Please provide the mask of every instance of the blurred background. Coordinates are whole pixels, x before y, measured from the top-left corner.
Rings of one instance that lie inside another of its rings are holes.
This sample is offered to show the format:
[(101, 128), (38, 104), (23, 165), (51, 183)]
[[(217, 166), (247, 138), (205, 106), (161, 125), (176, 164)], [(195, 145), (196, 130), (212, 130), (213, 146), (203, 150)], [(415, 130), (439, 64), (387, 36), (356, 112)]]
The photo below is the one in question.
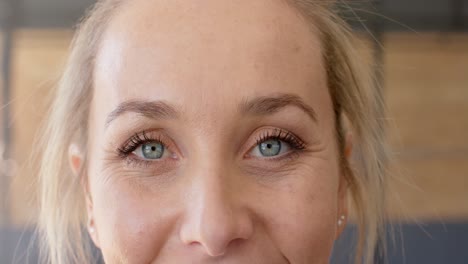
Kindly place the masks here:
[[(378, 80), (389, 110), (389, 136), (395, 159), (391, 169), (392, 178), (388, 185), (388, 210), (396, 238), (389, 240), (389, 263), (468, 263), (468, 0), (412, 0), (344, 1), (342, 14), (353, 26), (362, 40), (360, 48), (363, 60), (371, 60), (378, 75)], [(34, 147), (34, 137), (44, 117), (48, 102), (47, 97), (63, 67), (75, 25), (84, 12), (95, 1), (89, 0), (0, 0), (0, 229), (0, 264), (21, 263), (37, 263), (37, 244), (41, 242), (34, 239), (34, 228), (38, 211), (35, 196), (34, 184), (37, 176), (35, 166), (29, 158)], [(349, 250), (352, 244), (354, 230), (351, 226), (336, 246), (335, 251)], [(348, 258), (334, 257), (331, 263), (350, 263)]]

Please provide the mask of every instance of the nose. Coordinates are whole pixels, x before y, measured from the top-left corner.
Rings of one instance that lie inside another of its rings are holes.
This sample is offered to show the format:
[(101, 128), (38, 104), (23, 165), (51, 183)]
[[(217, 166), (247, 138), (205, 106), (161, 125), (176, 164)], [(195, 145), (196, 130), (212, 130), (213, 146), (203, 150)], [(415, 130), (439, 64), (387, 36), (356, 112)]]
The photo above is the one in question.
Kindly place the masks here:
[(180, 231), (180, 238), (184, 244), (192, 246), (197, 245), (201, 247), (207, 255), (214, 257), (223, 255), (228, 251), (229, 247), (235, 244), (239, 245), (245, 242), (252, 236), (253, 230), (253, 223), (246, 204), (242, 202), (242, 196), (240, 188), (238, 188), (227, 179), (229, 176), (216, 173), (206, 173), (192, 181), (190, 194), (185, 216)]

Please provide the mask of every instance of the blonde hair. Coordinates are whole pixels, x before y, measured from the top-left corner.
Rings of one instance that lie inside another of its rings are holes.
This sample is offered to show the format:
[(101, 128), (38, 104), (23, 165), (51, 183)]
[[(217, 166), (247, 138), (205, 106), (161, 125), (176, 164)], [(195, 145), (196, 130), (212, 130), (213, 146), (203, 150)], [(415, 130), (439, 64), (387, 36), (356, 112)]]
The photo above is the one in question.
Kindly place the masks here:
[[(329, 88), (333, 103), (336, 118), (337, 136), (341, 152), (341, 162), (352, 198), (356, 221), (359, 231), (359, 236), (355, 259), (355, 263), (373, 263), (376, 243), (384, 243), (384, 188), (387, 157), (387, 152), (384, 136), (384, 104), (367, 67), (363, 64), (355, 46), (355, 41), (351, 29), (336, 14), (332, 1), (304, 0), (285, 0), (317, 29), (321, 40)], [(68, 164), (68, 146), (75, 141), (85, 148), (87, 143), (87, 127), (92, 91), (94, 61), (100, 45), (100, 39), (115, 11), (124, 0), (100, 0), (83, 20), (72, 42), (71, 51), (65, 70), (58, 85), (42, 139), (43, 153), (39, 176), (40, 184), (40, 202), (39, 231), (43, 240), (42, 262), (54, 264), (83, 263), (94, 263), (85, 228), (86, 224), (85, 199), (79, 177), (74, 176)], [(351, 164), (344, 156), (344, 138), (345, 128), (353, 133), (354, 156)]]

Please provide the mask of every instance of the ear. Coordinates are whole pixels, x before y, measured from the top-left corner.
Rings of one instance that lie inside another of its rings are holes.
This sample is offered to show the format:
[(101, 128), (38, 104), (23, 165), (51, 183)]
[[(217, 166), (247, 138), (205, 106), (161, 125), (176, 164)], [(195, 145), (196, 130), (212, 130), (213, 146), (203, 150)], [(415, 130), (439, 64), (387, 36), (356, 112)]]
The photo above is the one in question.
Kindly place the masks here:
[(79, 177), (80, 172), (82, 164), (83, 164), (83, 157), (82, 152), (78, 146), (77, 144), (73, 143), (69, 146), (68, 154), (69, 164), (71, 168), (72, 171), (76, 177)]
[(345, 143), (345, 147), (344, 152), (346, 159), (350, 159), (352, 153), (353, 147), (353, 136), (351, 132), (349, 132), (346, 134)]
[(86, 208), (88, 217), (87, 228), (90, 236), (96, 246), (99, 248), (97, 231), (94, 223), (93, 204), (92, 199), (89, 193), (89, 189), (88, 182), (86, 178), (82, 172), (83, 168), (82, 167), (84, 163), (84, 158), (82, 150), (78, 146), (77, 144), (73, 143), (69, 147), (68, 155), (69, 163), (72, 171), (75, 177), (80, 177), (79, 181), (85, 195), (86, 203)]
[[(340, 176), (338, 192), (338, 200), (339, 198), (338, 204), (337, 227), (336, 240), (339, 237), (345, 228), (347, 222), (349, 217), (348, 208), (348, 183), (347, 178), (350, 176), (345, 174), (349, 172), (346, 170), (342, 170)], [(344, 152), (345, 158), (348, 162), (351, 157), (353, 145), (352, 139), (352, 135), (349, 131), (346, 135)]]

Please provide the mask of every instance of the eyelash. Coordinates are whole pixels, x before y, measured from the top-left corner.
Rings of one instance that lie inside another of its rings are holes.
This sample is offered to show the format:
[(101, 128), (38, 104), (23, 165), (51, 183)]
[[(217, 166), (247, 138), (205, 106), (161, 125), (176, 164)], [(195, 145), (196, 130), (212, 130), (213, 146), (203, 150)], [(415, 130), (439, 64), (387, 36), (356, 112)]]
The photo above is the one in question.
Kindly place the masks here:
[(306, 149), (307, 145), (306, 143), (290, 132), (285, 130), (279, 129), (278, 128), (273, 131), (267, 131), (260, 135), (260, 137), (256, 140), (256, 144), (255, 147), (264, 142), (268, 140), (276, 140), (283, 141), (291, 145), (292, 149), (296, 151), (300, 151)]
[[(289, 154), (297, 153), (306, 149), (307, 148), (307, 144), (296, 136), (290, 132), (282, 129), (276, 129), (267, 131), (261, 134), (256, 140), (256, 145), (253, 147), (256, 147), (260, 144), (268, 140), (277, 140), (289, 143), (292, 149)], [(164, 143), (160, 136), (153, 138), (147, 135), (146, 131), (135, 134), (129, 139), (119, 148), (117, 150), (119, 158), (126, 159), (134, 151), (141, 145), (150, 142), (156, 142), (162, 144), (166, 148), (168, 148), (168, 144)], [(153, 161), (139, 160), (141, 159), (135, 159), (135, 161), (144, 162), (148, 164)], [(277, 159), (281, 157), (271, 158), (269, 159)], [(288, 156), (288, 154), (284, 154), (283, 156)]]
[(118, 152), (119, 157), (123, 158), (127, 157), (141, 145), (150, 142), (156, 142), (162, 144), (166, 148), (167, 146), (160, 137), (154, 138), (148, 137), (146, 131), (142, 131), (144, 132), (134, 134), (133, 136), (124, 143), (122, 147), (118, 148), (117, 152)]

